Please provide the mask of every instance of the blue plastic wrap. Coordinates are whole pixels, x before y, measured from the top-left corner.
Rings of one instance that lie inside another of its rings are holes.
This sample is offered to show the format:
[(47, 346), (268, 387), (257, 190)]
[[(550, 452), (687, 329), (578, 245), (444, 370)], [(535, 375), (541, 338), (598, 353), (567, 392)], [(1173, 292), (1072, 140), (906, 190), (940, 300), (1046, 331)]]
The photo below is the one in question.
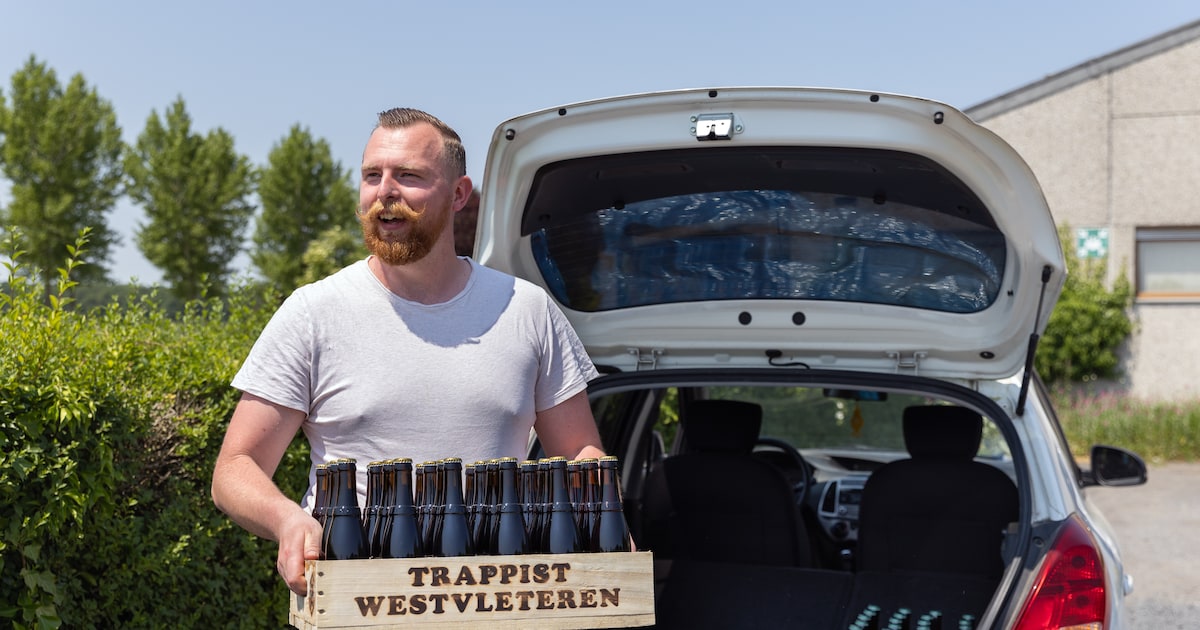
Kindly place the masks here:
[(621, 208), (607, 208), (533, 234), (534, 255), (553, 295), (568, 308), (586, 311), (608, 310), (651, 304), (705, 300), (766, 299), (830, 300), (901, 305), (957, 313), (977, 312), (989, 306), (998, 296), (1007, 252), (1003, 235), (994, 229), (974, 224), (935, 210), (864, 198), (770, 190), (749, 190), (685, 195), (631, 203)]

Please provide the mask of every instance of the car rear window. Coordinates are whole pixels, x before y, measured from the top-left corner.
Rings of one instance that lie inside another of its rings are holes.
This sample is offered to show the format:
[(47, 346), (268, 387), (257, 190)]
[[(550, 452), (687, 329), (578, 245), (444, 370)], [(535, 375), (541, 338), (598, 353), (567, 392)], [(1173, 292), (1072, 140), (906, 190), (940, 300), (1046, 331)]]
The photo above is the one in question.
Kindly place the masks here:
[(898, 305), (963, 314), (985, 309), (999, 296), (1007, 244), (984, 205), (949, 171), (920, 156), (886, 151), (781, 148), (656, 152), (568, 161), (544, 167), (535, 179), (522, 222), (540, 270), (554, 296), (569, 309), (599, 311), (665, 303), (708, 300), (767, 299), (831, 300)]

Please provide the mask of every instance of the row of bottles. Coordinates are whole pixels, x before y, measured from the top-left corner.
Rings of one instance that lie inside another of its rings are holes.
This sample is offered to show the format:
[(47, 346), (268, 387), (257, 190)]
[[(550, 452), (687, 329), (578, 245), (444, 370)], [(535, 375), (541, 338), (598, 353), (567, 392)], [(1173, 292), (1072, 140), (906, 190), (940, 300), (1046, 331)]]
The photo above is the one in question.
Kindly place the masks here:
[[(891, 616), (884, 620), (882, 607), (874, 604), (869, 604), (859, 613), (854, 621), (849, 624), (848, 630), (951, 630), (945, 619), (944, 614), (938, 610), (931, 610), (922, 614), (918, 617), (912, 609), (904, 607), (896, 609)], [(978, 622), (973, 614), (962, 614), (958, 619), (958, 630), (972, 630)]]
[(623, 511), (617, 457), (607, 457), (569, 461), (562, 456), (522, 462), (510, 457), (464, 465), (458, 457), (416, 465), (408, 458), (371, 462), (367, 468), (367, 507), (359, 507), (356, 491), (357, 463), (350, 458), (318, 466), (314, 516), (323, 526), (321, 559), (394, 558), (630, 551), (630, 535)]

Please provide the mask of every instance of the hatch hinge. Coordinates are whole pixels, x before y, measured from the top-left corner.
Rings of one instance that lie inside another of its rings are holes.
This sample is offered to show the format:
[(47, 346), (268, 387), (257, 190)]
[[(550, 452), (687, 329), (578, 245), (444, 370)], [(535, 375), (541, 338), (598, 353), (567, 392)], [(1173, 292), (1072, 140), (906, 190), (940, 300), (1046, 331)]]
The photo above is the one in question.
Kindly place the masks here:
[(639, 348), (627, 348), (628, 353), (634, 356), (636, 360), (636, 366), (635, 371), (648, 370), (652, 370), (656, 368), (658, 359), (665, 351), (659, 348), (654, 348), (645, 353)]
[(915, 351), (906, 353), (895, 351), (887, 351), (887, 356), (895, 360), (896, 363), (895, 372), (899, 373), (903, 370), (909, 370), (915, 375), (919, 373), (919, 364), (922, 359), (926, 358), (928, 353), (924, 351)]

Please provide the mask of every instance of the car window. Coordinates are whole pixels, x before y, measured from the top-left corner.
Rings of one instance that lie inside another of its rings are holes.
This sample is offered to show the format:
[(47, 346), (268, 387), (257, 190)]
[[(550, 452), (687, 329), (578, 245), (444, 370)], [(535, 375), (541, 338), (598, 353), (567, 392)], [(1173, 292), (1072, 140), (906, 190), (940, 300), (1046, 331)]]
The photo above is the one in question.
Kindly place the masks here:
[[(798, 387), (729, 386), (708, 388), (707, 396), (711, 398), (733, 399), (759, 403), (763, 409), (763, 422), (760, 435), (785, 440), (799, 449), (886, 451), (905, 452), (902, 421), (904, 409), (909, 406), (935, 404), (939, 402), (928, 397), (908, 394)], [(998, 428), (990, 419), (985, 418), (979, 456), (1000, 459), (1008, 457), (1008, 447)]]
[[(1005, 240), (977, 199), (963, 193), (960, 182), (922, 158), (893, 152), (829, 151), (816, 156), (796, 148), (765, 149), (605, 156), (611, 162), (550, 165), (536, 178), (527, 215), (535, 214), (544, 224), (530, 231), (532, 251), (548, 288), (562, 304), (573, 310), (599, 311), (662, 303), (738, 299), (807, 299), (892, 304), (957, 313), (979, 312), (998, 297), (1007, 253)], [(667, 164), (676, 176), (653, 178), (654, 186), (647, 184), (644, 173), (656, 173)]]

